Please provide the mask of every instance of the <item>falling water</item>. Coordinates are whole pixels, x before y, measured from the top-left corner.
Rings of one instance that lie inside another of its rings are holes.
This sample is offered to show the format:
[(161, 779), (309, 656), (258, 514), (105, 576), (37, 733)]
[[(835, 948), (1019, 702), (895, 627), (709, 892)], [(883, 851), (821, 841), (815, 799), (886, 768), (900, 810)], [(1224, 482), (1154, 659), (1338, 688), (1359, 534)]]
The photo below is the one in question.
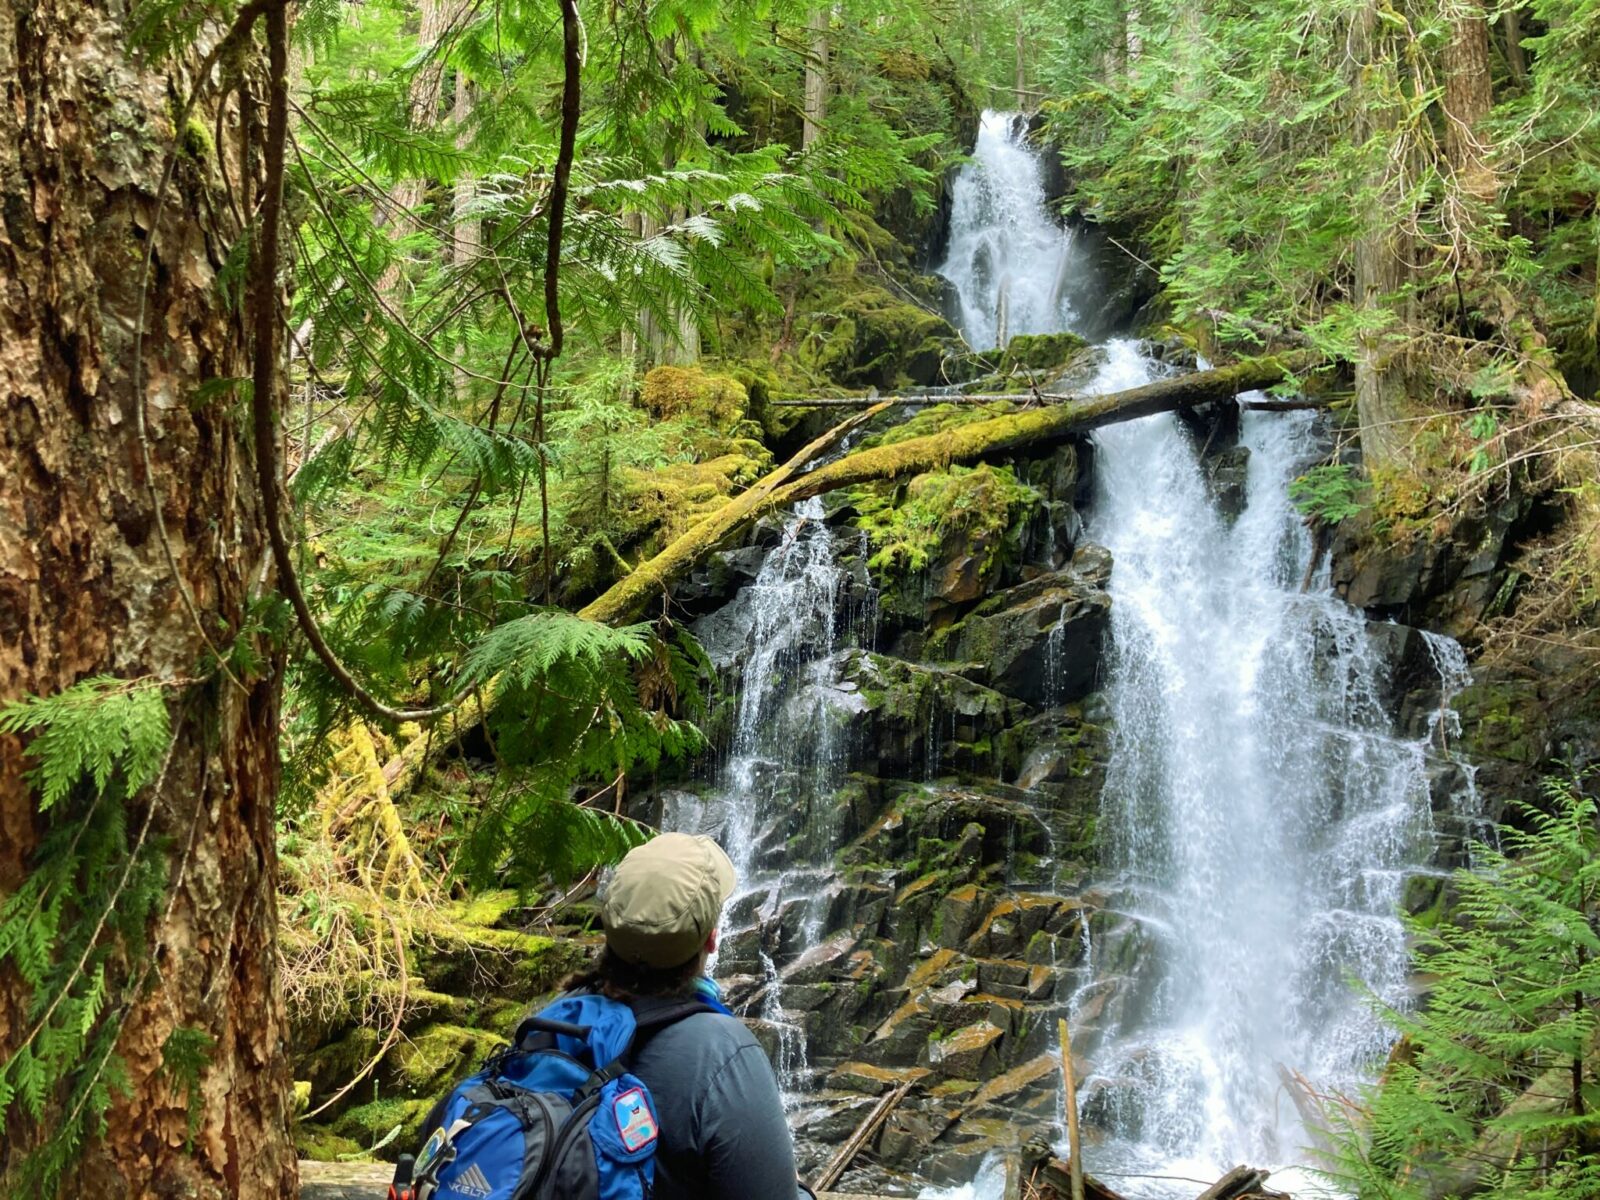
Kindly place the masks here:
[[(1390, 710), (1391, 656), (1361, 614), (1333, 598), (1323, 577), (1302, 591), (1314, 547), (1286, 494), (1290, 479), (1321, 454), (1311, 413), (1244, 413), (1241, 438), (1249, 453), (1245, 508), (1235, 520), (1223, 514), (1209, 489), (1200, 450), (1174, 416), (1160, 415), (1106, 428), (1097, 435), (1096, 498), (1088, 533), (1112, 551), (1113, 643), (1105, 691), (1115, 733), (1102, 805), (1108, 893), (1139, 953), (1117, 1020), (1086, 1047), (1095, 1068), (1083, 1094), (1088, 1116), (1110, 1134), (1090, 1161), (1130, 1196), (1166, 1194), (1159, 1183), (1133, 1183), (1126, 1172), (1213, 1179), (1237, 1162), (1269, 1166), (1302, 1161), (1307, 1140), (1290, 1093), (1296, 1074), (1332, 1090), (1360, 1082), (1386, 1050), (1388, 1036), (1351, 979), (1388, 1004), (1406, 1004), (1409, 966), (1398, 910), (1405, 880), (1429, 862), (1434, 846), (1430, 769), (1453, 734), (1448, 701), (1465, 681), (1465, 659), (1447, 638), (1426, 639), (1444, 697), (1422, 738), (1400, 737)], [(1001, 332), (1052, 331), (1072, 323), (1058, 299), (1071, 245), (1045, 212), (1037, 165), (1008, 116), (986, 115), (974, 158), (956, 184), (949, 260), (942, 269), (959, 294), (969, 341), (992, 345)], [(1109, 392), (1146, 383), (1161, 369), (1131, 341), (1112, 341), (1093, 391)], [(1096, 938), (1095, 954), (1117, 956), (1116, 937)]]
[(719, 834), (736, 866), (740, 885), (728, 906), (747, 930), (760, 931), (761, 943), (748, 949), (759, 978), (752, 1012), (775, 1030), (780, 1084), (792, 1103), (808, 1070), (805, 1034), (797, 1016), (785, 1009), (778, 940), (790, 956), (819, 939), (824, 914), (819, 904), (818, 869), (835, 847), (831, 799), (845, 760), (844, 724), (833, 709), (837, 651), (850, 644), (870, 646), (875, 635), (875, 595), (862, 595), (839, 560), (836, 533), (827, 526), (820, 498), (796, 505), (784, 523), (779, 542), (767, 554), (755, 579), (717, 616), (738, 634), (729, 662), (738, 689), (730, 745), (705, 796), (675, 793), (676, 805), (662, 817), (665, 828)]
[(945, 263), (937, 270), (954, 285), (959, 305), (960, 325), (971, 346), (983, 350), (1002, 345), (1010, 335), (1054, 332), (1070, 327), (1074, 317), (1064, 291), (1074, 264), (1071, 234), (1048, 218), (1042, 169), (1037, 156), (1019, 140), (1021, 119), (1015, 114), (988, 112), (983, 116), (972, 165), (960, 172), (953, 185), (949, 247)]
[(765, 560), (755, 581), (740, 593), (740, 602), (748, 606), (748, 650), (740, 671), (737, 715), (724, 780), (731, 802), (728, 849), (742, 878), (751, 874), (763, 821), (774, 814), (765, 800), (778, 788), (824, 783), (834, 768), (836, 749), (824, 735), (830, 723), (813, 720), (816, 714), (785, 710), (798, 673), (832, 653), (840, 631), (840, 606), (845, 600), (847, 577), (835, 560), (832, 533), (825, 524), (820, 497), (797, 506), (784, 528), (782, 541)]

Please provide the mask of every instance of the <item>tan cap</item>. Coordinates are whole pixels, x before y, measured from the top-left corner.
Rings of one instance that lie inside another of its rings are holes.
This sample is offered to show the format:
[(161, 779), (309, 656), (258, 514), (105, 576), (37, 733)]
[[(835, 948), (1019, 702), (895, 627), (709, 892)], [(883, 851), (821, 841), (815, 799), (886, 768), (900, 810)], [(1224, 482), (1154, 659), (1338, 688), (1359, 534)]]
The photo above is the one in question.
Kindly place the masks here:
[(664, 969), (684, 965), (697, 954), (717, 926), (722, 907), (734, 889), (736, 877), (732, 862), (713, 839), (702, 835), (664, 833), (629, 852), (615, 869), (599, 908), (609, 948), (626, 962)]

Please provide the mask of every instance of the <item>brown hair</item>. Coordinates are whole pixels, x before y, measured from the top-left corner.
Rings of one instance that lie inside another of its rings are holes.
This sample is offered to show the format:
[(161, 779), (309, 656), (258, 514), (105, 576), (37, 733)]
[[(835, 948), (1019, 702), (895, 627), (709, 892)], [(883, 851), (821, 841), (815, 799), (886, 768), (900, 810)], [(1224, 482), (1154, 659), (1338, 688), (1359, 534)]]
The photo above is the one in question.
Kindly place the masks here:
[(703, 950), (680, 966), (664, 969), (626, 962), (608, 946), (603, 946), (589, 967), (570, 976), (561, 985), (564, 992), (584, 992), (597, 994), (623, 1002), (638, 998), (671, 996), (689, 993), (704, 970), (706, 955)]

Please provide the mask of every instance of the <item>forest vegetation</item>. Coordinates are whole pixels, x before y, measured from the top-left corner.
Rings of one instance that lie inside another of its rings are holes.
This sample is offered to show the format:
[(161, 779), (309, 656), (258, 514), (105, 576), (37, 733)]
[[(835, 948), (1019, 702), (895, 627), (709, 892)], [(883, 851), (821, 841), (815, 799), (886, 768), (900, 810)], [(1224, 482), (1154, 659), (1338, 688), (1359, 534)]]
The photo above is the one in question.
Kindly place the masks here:
[[(1600, 648), (1600, 1), (1342, 0), (1333, 3), (968, 0), (537, 0), (3, 0), (0, 27), (0, 704), (0, 1196), (290, 1196), (316, 1108), (364, 1100), (411, 1007), (449, 1004), (420, 978), (451, 946), (515, 956), (539, 987), (560, 977), (594, 872), (651, 834), (626, 805), (632, 787), (697, 762), (729, 720), (718, 674), (665, 595), (711, 551), (777, 505), (837, 490), (886, 577), (923, 569), (947, 527), (1002, 535), (1037, 494), (1008, 454), (1093, 424), (1091, 412), (1035, 395), (1080, 345), (1070, 338), (1033, 361), (961, 341), (928, 264), (982, 109), (1021, 110), (1052, 162), (1062, 219), (1099, 232), (1130, 285), (1127, 322), (1226, 366), (1212, 388), (1267, 386), (1332, 407), (1342, 448), (1294, 486), (1317, 536), (1370, 563), (1473, 551), (1494, 513), (1515, 512), (1502, 587), (1462, 635), (1480, 660), (1561, 674), (1572, 695), (1590, 693)], [(1592, 1196), (1600, 1125), (1600, 903), (1591, 743), (1529, 756), (1556, 783), (1508, 809), (1506, 838), (1452, 889), (1452, 915), (1416, 927), (1418, 967), (1440, 980), (1430, 1008), (1397, 1015), (1402, 1047), (1370, 1094), (1328, 1101), (1341, 1152), (1328, 1165), (1362, 1196)], [(885, 400), (932, 383), (973, 384), (987, 402), (933, 408), (806, 475), (801, 471), (870, 419), (800, 400)], [(365, 1053), (300, 1088), (292, 1042), (340, 1021), (366, 1029)], [(513, 902), (535, 932), (498, 927)]]

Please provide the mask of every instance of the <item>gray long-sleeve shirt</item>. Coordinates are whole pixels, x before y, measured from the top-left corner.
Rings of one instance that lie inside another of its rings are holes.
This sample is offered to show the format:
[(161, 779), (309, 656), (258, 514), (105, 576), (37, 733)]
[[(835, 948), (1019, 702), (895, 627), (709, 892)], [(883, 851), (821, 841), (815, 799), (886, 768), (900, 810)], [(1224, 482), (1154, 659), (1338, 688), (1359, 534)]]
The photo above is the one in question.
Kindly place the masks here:
[(747, 1028), (733, 1017), (701, 1012), (679, 1021), (657, 1032), (639, 1052), (632, 1070), (650, 1089), (661, 1128), (653, 1200), (749, 1200), (753, 1197), (799, 1196), (793, 1149), (776, 1080), (766, 1055)]

